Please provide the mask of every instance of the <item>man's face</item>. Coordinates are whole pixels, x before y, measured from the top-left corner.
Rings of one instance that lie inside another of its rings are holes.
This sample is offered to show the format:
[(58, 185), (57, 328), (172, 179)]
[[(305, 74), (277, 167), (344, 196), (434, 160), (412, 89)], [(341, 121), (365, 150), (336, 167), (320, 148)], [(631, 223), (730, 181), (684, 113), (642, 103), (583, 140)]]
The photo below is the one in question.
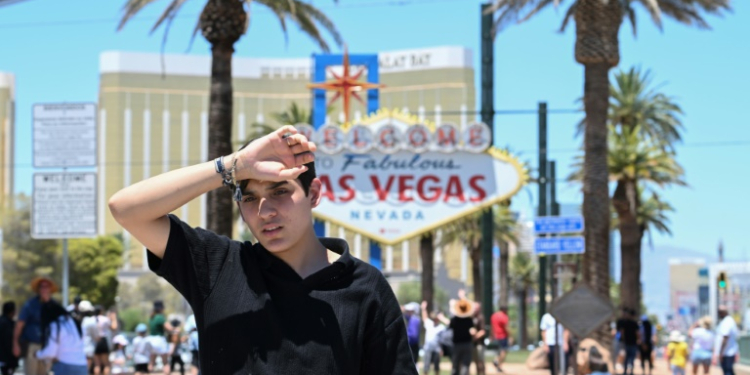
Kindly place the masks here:
[(239, 205), (243, 219), (250, 229), (252, 233), (267, 250), (273, 253), (283, 252), (299, 245), (301, 239), (312, 226), (312, 209), (318, 205), (320, 198), (320, 183), (319, 179), (314, 179), (307, 195), (298, 180), (290, 180), (279, 182), (271, 182), (250, 180), (243, 192), (242, 200)]
[(41, 300), (46, 302), (47, 301), (51, 298), (51, 293), (52, 287), (50, 283), (46, 281), (41, 281), (38, 285), (38, 293), (40, 297)]
[(727, 310), (723, 309), (719, 309), (718, 312), (718, 317), (721, 319), (727, 316), (728, 314)]

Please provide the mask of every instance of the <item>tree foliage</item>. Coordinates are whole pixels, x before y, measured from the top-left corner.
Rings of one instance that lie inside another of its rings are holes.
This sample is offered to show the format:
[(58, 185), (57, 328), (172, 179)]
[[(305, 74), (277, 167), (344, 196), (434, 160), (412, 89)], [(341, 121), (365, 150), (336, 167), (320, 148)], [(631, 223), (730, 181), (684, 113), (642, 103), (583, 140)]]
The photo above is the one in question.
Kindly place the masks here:
[(61, 280), (61, 251), (60, 242), (56, 240), (39, 240), (31, 238), (31, 198), (22, 194), (15, 197), (14, 209), (6, 210), (2, 218), (3, 240), (2, 264), (3, 268), (2, 292), (3, 300), (13, 299), (19, 304), (35, 294), (29, 287), (29, 283), (34, 277), (42, 275), (48, 276), (57, 281)]
[[(35, 277), (42, 275), (49, 276), (59, 284), (62, 290), (62, 249), (60, 240), (39, 240), (31, 238), (31, 199), (24, 195), (18, 195), (15, 202), (15, 209), (7, 211), (3, 216), (2, 225), (4, 234), (2, 295), (4, 299), (14, 299), (20, 303), (35, 294), (29, 287), (29, 282)], [(106, 307), (114, 304), (117, 290), (117, 273), (122, 264), (122, 243), (113, 236), (102, 236), (91, 239), (69, 239), (69, 300), (79, 295), (95, 304), (100, 304)]]
[(69, 244), (70, 270), (70, 300), (77, 295), (92, 302), (106, 307), (113, 306), (116, 301), (118, 286), (117, 274), (123, 262), (123, 244), (113, 236), (102, 236), (92, 239), (81, 239), (71, 240)]

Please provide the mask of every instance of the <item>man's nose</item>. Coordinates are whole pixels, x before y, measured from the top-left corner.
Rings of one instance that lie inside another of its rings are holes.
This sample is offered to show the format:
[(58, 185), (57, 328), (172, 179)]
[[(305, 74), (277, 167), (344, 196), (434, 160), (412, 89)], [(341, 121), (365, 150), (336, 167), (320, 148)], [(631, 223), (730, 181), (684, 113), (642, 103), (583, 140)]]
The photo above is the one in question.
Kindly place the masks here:
[(276, 215), (276, 210), (272, 203), (269, 200), (265, 199), (261, 199), (259, 209), (259, 216), (264, 219), (272, 217)]

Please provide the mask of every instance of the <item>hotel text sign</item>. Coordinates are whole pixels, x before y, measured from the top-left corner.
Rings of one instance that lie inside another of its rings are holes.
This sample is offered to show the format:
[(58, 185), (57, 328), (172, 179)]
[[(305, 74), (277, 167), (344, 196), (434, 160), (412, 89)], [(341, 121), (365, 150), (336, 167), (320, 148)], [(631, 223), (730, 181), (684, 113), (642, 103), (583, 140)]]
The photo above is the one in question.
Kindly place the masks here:
[[(419, 154), (400, 147), (394, 150), (377, 146), (377, 142), (365, 151), (359, 151), (356, 145), (349, 143), (348, 147), (334, 147), (334, 153), (320, 152), (324, 141), (320, 136), (323, 128), (311, 136), (318, 141), (319, 151), (316, 157), (316, 172), (322, 183), (322, 202), (314, 211), (316, 217), (342, 226), (384, 244), (395, 244), (509, 198), (519, 190), (525, 181), (525, 172), (519, 163), (509, 155), (495, 149), (466, 151), (460, 141), (453, 152), (435, 151), (436, 142)], [(390, 126), (408, 131), (408, 124), (389, 119), (371, 127), (376, 138), (379, 130)], [(349, 136), (353, 129), (349, 129), (343, 137)], [(408, 132), (402, 131), (400, 136)]]

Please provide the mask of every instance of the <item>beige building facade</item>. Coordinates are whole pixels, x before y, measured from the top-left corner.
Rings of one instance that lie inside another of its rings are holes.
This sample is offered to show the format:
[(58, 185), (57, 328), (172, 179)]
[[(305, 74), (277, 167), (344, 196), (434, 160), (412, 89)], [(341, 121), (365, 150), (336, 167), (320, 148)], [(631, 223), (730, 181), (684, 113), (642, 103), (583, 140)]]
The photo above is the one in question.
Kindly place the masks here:
[(15, 75), (8, 73), (0, 72), (0, 212), (12, 205), (14, 186), (13, 171), (14, 173), (14, 147), (15, 125)]
[[(150, 54), (112, 51), (101, 53), (100, 60), (99, 128), (99, 200), (98, 205), (99, 233), (110, 234), (123, 232), (107, 210), (107, 200), (119, 189), (154, 175), (207, 160), (208, 115), (210, 56), (180, 55), (164, 55)], [(461, 47), (448, 46), (422, 49), (378, 52), (380, 80), (386, 86), (380, 90), (380, 106), (411, 113), (421, 119), (465, 125), (475, 119), (475, 77), (471, 50)], [(233, 63), (234, 111), (233, 116), (233, 140), (238, 147), (252, 132), (254, 123), (275, 124), (272, 114), (285, 111), (294, 103), (305, 109), (310, 109), (312, 95), (306, 84), (311, 83), (312, 58), (282, 59), (234, 58)], [(384, 272), (401, 273), (420, 271), (418, 238), (401, 244), (382, 248), (382, 264)], [(200, 197), (173, 213), (194, 226), (205, 226), (206, 197)], [(365, 238), (331, 224), (326, 226), (328, 234), (346, 238), (351, 244), (353, 255), (369, 260), (369, 244)], [(449, 273), (457, 279), (470, 280), (467, 258), (462, 248), (451, 249), (444, 256), (453, 265)], [(144, 249), (124, 232), (129, 248), (125, 269), (140, 269), (144, 267)], [(353, 101), (352, 116), (355, 121), (366, 116), (366, 105)], [(328, 117), (331, 122), (344, 120), (339, 101), (333, 105)]]

